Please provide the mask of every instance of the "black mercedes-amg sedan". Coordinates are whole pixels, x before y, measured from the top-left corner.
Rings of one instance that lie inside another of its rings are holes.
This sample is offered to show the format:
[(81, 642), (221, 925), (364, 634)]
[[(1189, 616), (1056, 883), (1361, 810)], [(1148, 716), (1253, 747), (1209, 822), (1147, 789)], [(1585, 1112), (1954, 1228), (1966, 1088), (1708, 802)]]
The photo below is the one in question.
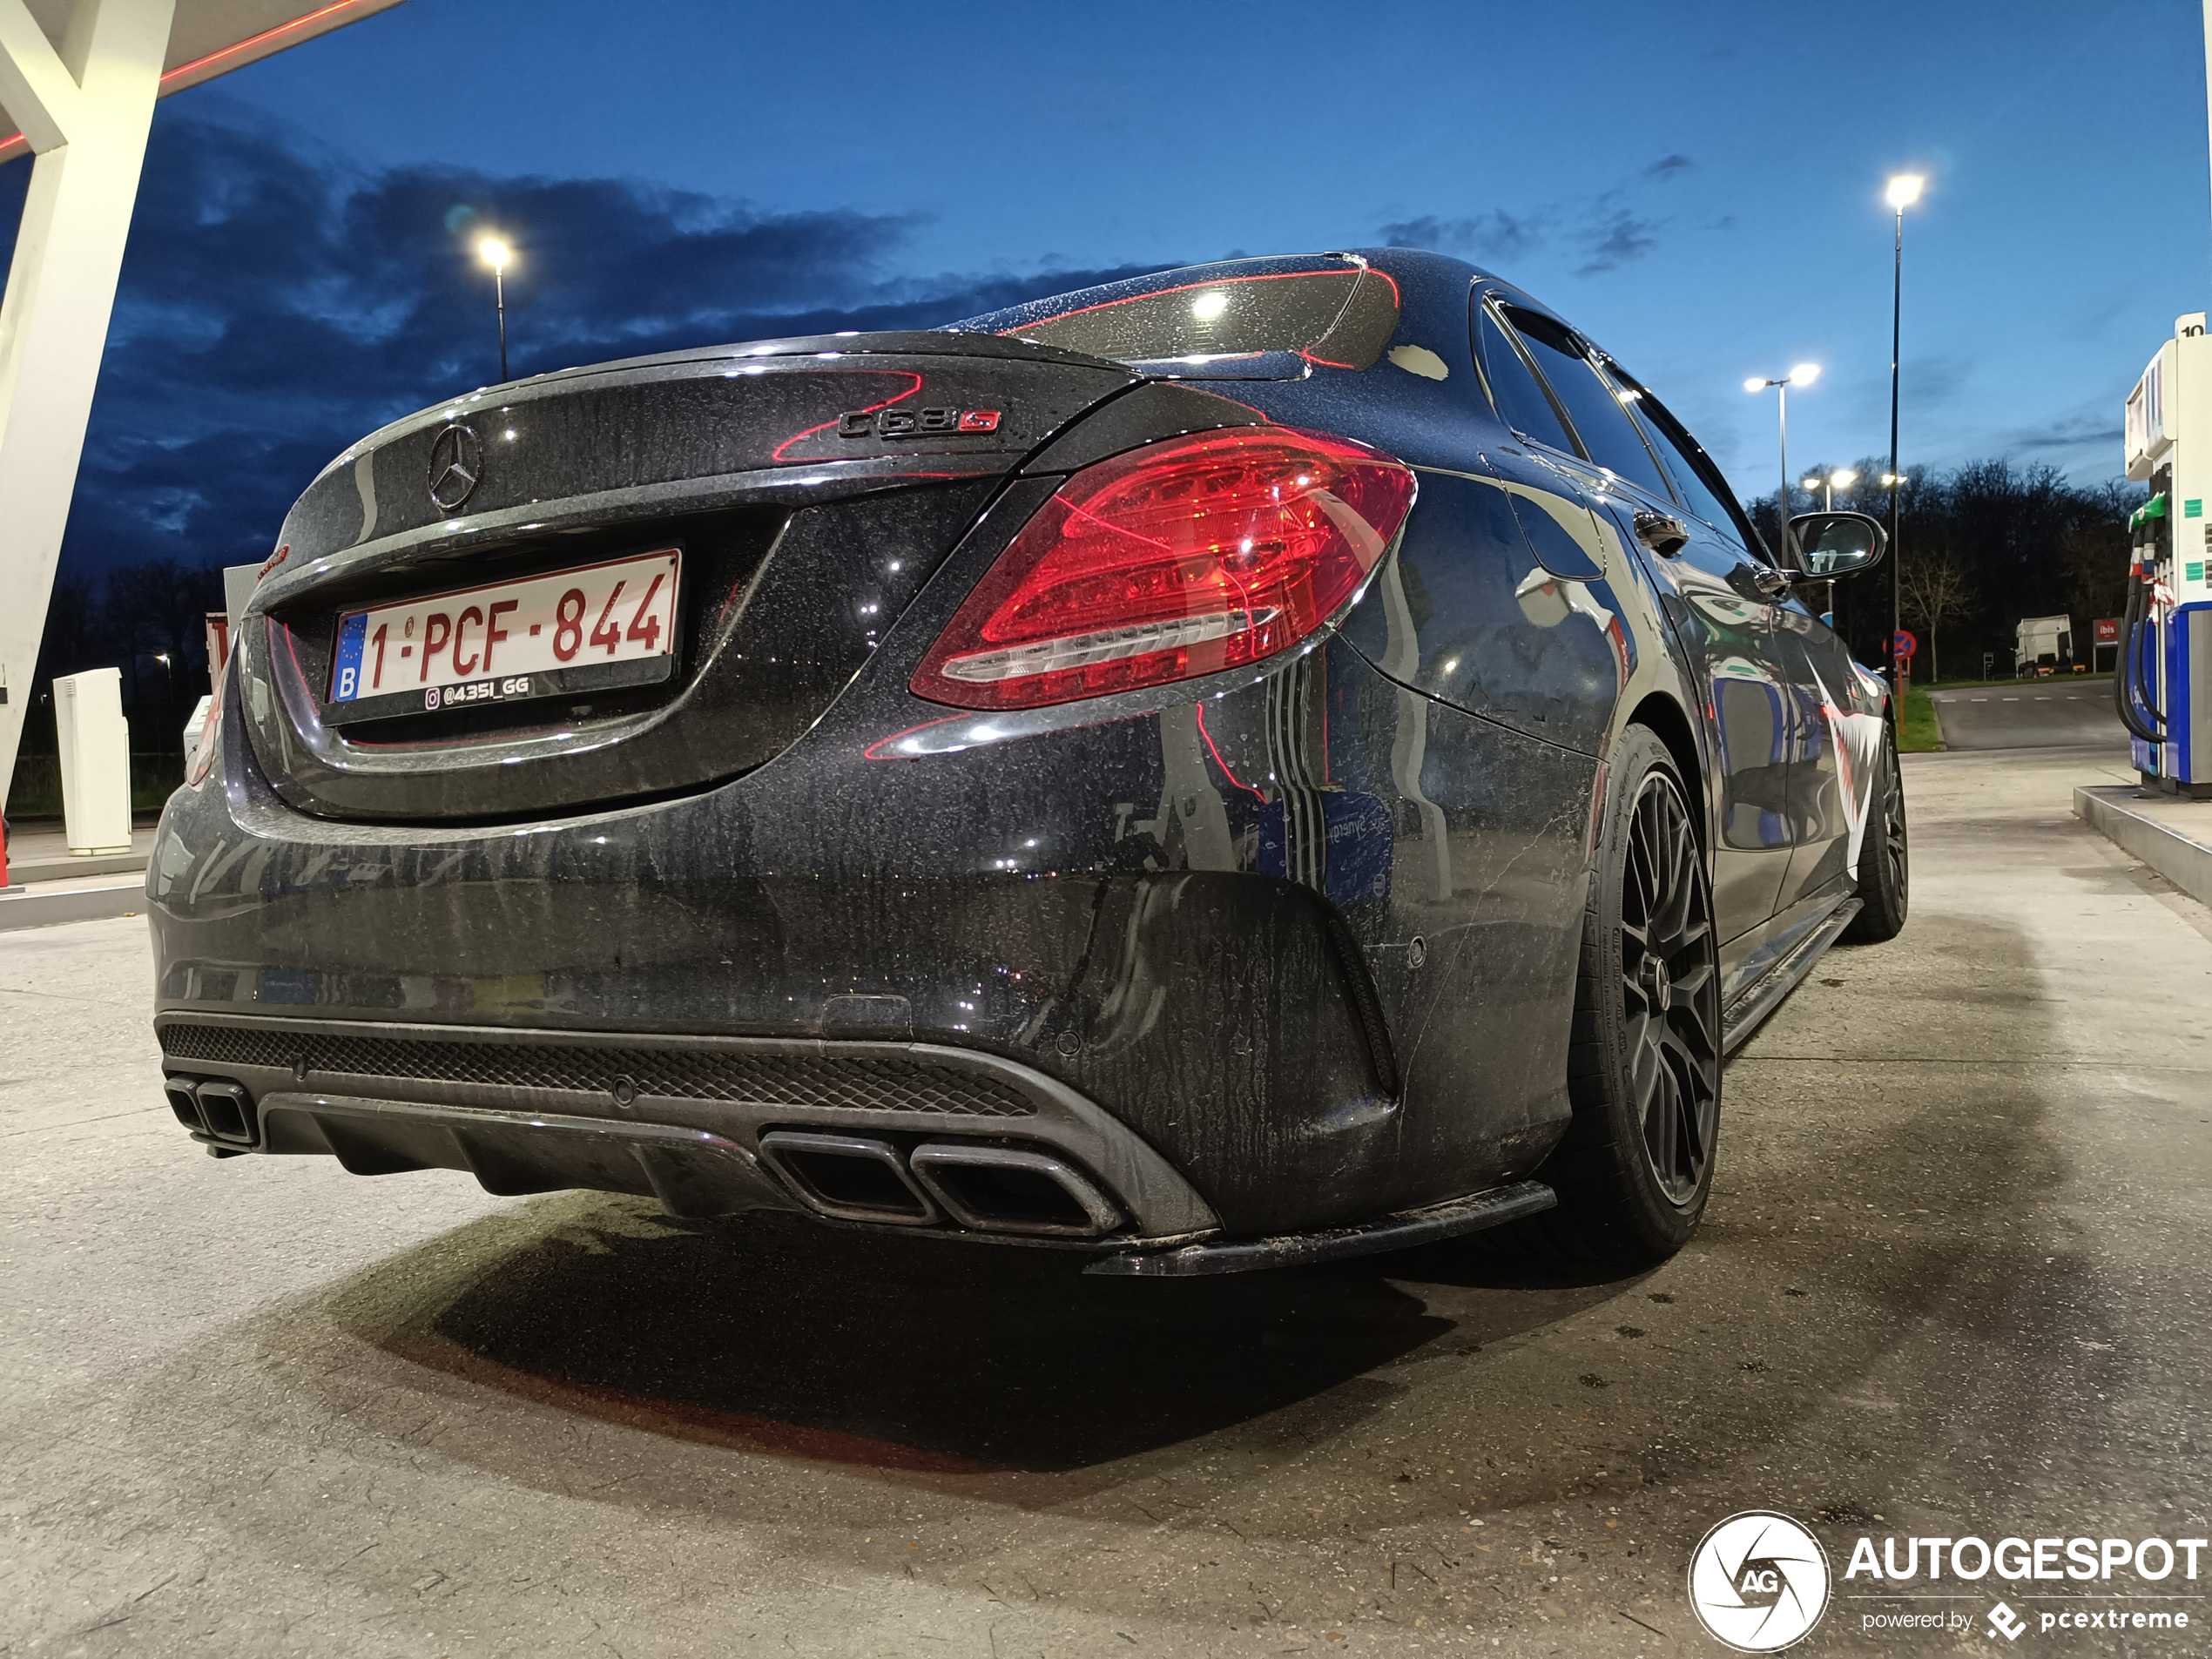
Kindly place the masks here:
[(1696, 1228), (1712, 1181), (1723, 1060), (1837, 937), (1888, 938), (1905, 916), (1906, 830), (1886, 691), (1796, 596), (1883, 557), (1873, 520), (1814, 514), (1770, 550), (1696, 441), (1622, 366), (1527, 294), (1456, 260), (1396, 249), (1221, 262), (1062, 296), (935, 330), (702, 347), (477, 390), (376, 432), (332, 462), (293, 508), (239, 624), (217, 713), (162, 821), (148, 879), (165, 1089), (177, 1117), (211, 1152), (324, 1153), (358, 1174), (462, 1169), (499, 1195), (579, 1187), (653, 1196), (685, 1217), (779, 1209), (862, 1226), (1089, 1251), (1096, 1273), (1197, 1274), (1375, 1250), (1507, 1224), (1534, 1247), (1627, 1262), (1664, 1256)]

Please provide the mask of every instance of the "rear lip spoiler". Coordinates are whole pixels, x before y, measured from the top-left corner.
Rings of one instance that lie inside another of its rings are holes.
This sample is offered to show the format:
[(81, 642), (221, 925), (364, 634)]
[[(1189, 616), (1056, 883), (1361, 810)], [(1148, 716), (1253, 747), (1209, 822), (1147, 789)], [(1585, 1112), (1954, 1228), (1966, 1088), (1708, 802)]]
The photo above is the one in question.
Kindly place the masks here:
[(1086, 1274), (1146, 1278), (1200, 1277), (1318, 1263), (1410, 1247), (1485, 1230), (1551, 1209), (1558, 1203), (1554, 1190), (1541, 1183), (1524, 1180), (1432, 1206), (1346, 1227), (1240, 1241), (1203, 1242), (1169, 1251), (1128, 1251), (1098, 1259), (1083, 1269)]

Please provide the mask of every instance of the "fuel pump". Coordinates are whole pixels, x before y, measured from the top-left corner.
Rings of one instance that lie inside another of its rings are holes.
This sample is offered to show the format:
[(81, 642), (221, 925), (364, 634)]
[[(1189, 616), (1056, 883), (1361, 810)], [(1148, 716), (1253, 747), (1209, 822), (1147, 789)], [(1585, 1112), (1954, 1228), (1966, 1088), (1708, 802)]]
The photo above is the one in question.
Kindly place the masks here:
[(2212, 495), (2212, 337), (2207, 337), (2205, 313), (2177, 318), (2175, 334), (2148, 365), (2126, 402), (2126, 475), (2150, 485), (2150, 497), (2130, 518), (2130, 580), (2115, 671), (2115, 704), (2130, 736), (2134, 764), (2148, 788), (2212, 799), (2212, 518), (2205, 511)]

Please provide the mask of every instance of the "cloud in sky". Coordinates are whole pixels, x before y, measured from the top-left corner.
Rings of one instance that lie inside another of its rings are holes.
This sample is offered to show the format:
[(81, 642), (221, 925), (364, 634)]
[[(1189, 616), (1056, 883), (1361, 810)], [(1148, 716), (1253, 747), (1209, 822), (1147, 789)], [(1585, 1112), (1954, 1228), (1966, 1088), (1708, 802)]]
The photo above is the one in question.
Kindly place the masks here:
[(1529, 254), (1543, 243), (1548, 229), (1547, 216), (1541, 212), (1515, 215), (1494, 208), (1475, 216), (1446, 219), (1430, 215), (1380, 226), (1379, 233), (1386, 246), (1421, 248), (1437, 252), (1467, 255), (1481, 261), (1507, 261)]
[(1635, 215), (1625, 208), (1617, 208), (1606, 215), (1598, 224), (1583, 232), (1581, 239), (1587, 256), (1584, 263), (1576, 267), (1576, 274), (1586, 276), (1607, 272), (1649, 253), (1656, 246), (1660, 221)]
[(2101, 406), (2063, 415), (2042, 424), (2016, 428), (2000, 435), (2002, 453), (2007, 456), (2024, 455), (2038, 461), (2054, 462), (2065, 469), (2093, 464), (2101, 461), (2112, 465), (2123, 452), (2124, 429), (2111, 420), (2109, 409)]
[[(1636, 213), (1628, 205), (1629, 187), (1616, 185), (1578, 203), (1548, 204), (1518, 212), (1495, 207), (1468, 216), (1449, 217), (1429, 214), (1382, 225), (1378, 232), (1386, 245), (1420, 247), (1467, 255), (1487, 263), (1504, 263), (1524, 258), (1559, 243), (1580, 253), (1574, 273), (1587, 277), (1611, 271), (1654, 252), (1665, 220)], [(1639, 183), (1665, 184), (1696, 166), (1690, 157), (1671, 152), (1646, 165), (1636, 176)]]
[[(235, 564), (264, 557), (288, 504), (332, 455), (385, 421), (496, 378), (497, 354), (490, 276), (471, 253), (475, 236), (496, 228), (517, 247), (507, 281), (511, 366), (516, 374), (700, 344), (849, 328), (918, 327), (1157, 266), (909, 276), (894, 268), (916, 220), (844, 210), (767, 213), (708, 196), (617, 179), (493, 176), (462, 169), (411, 167), (362, 173), (314, 156), (268, 124), (164, 108), (147, 159), (64, 554), (64, 569), (84, 574), (158, 557)], [(0, 258), (7, 253), (30, 164), (0, 168)]]

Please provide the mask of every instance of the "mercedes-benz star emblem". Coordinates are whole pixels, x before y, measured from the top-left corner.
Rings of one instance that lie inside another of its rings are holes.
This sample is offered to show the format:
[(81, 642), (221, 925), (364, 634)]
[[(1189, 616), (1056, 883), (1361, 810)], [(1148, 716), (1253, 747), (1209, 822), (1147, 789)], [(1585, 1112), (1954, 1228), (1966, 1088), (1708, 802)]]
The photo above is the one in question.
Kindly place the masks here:
[(431, 499), (441, 509), (450, 512), (462, 506), (476, 486), (482, 474), (482, 447), (476, 434), (469, 426), (456, 422), (442, 428), (434, 441), (428, 469), (428, 490)]

